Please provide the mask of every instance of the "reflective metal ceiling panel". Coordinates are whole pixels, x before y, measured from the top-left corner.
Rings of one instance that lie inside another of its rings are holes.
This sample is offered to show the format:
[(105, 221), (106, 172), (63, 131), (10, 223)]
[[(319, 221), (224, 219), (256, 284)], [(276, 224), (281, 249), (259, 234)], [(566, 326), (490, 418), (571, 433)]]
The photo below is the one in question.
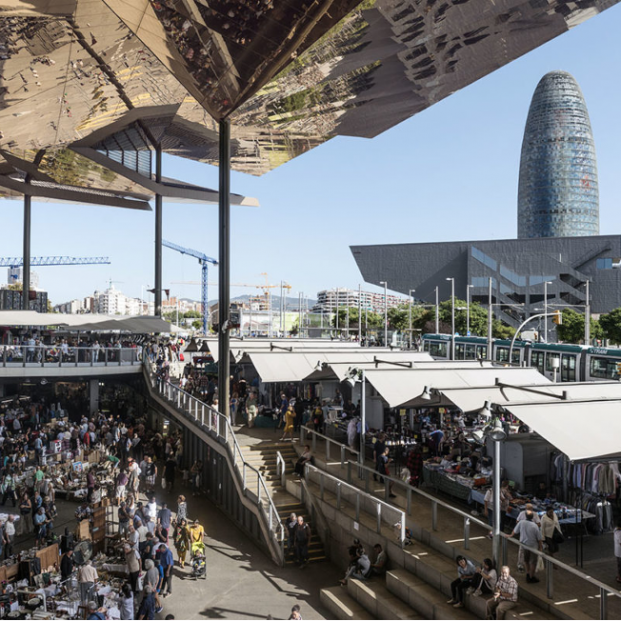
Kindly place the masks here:
[[(232, 167), (258, 176), (337, 135), (373, 137), (618, 2), (607, 0), (341, 0), (0, 0), (0, 148), (30, 162), (45, 149), (39, 169), (58, 181), (120, 192), (139, 192), (138, 183), (87, 159), (82, 155), (109, 136), (140, 122), (140, 130), (170, 153), (217, 165), (217, 119), (228, 115), (232, 124)], [(81, 147), (79, 157), (68, 149)]]

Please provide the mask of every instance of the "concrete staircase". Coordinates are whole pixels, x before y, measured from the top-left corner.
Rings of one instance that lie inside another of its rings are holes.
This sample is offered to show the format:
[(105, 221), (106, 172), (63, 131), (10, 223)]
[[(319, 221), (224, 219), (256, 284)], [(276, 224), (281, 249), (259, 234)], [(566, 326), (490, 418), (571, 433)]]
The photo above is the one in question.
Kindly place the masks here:
[[(298, 456), (291, 442), (269, 442), (269, 443), (241, 446), (245, 461), (260, 472), (265, 482), (281, 520), (284, 525), (291, 513), (302, 515), (311, 528), (311, 541), (309, 547), (309, 562), (319, 562), (327, 560), (323, 543), (314, 529), (306, 507), (294, 496), (286, 492), (281, 483), (281, 479), (277, 467), (277, 453), (280, 452), (285, 462), (285, 474), (291, 474)], [(246, 473), (247, 486), (251, 489), (256, 489), (258, 475), (253, 471), (248, 469)], [(291, 565), (296, 562), (293, 553), (286, 552), (285, 558), (286, 564)]]

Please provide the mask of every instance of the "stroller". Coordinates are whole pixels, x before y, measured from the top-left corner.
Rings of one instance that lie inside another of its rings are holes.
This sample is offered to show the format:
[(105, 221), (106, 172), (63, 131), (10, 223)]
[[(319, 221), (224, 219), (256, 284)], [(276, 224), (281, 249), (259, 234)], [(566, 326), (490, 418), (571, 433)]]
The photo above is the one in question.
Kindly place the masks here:
[(192, 577), (196, 580), (200, 578), (206, 579), (206, 568), (205, 545), (203, 542), (196, 542), (192, 544), (191, 553), (192, 554), (190, 564), (192, 571)]

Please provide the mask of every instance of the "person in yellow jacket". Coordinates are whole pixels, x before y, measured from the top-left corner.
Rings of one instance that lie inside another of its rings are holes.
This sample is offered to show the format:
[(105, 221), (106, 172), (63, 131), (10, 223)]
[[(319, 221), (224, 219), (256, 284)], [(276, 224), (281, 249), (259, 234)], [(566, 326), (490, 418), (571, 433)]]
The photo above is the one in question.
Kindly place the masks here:
[(285, 425), (281, 441), (287, 440), (287, 434), (289, 434), (289, 439), (293, 440), (294, 427), (295, 419), (295, 412), (293, 406), (289, 405), (287, 410), (285, 413)]

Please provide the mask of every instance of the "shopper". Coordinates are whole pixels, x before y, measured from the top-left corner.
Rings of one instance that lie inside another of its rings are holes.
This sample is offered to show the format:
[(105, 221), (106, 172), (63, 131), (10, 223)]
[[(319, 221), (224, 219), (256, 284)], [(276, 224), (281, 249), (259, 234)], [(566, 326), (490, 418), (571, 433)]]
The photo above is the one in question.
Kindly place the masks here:
[(541, 532), (543, 539), (546, 544), (548, 554), (553, 557), (559, 549), (559, 544), (564, 542), (564, 537), (559, 522), (558, 517), (552, 507), (548, 507), (541, 521)]
[(134, 596), (129, 584), (125, 583), (123, 586), (120, 599), (120, 618), (126, 621), (132, 621), (135, 619)]
[[(168, 549), (166, 545), (162, 544), (159, 548), (158, 557), (162, 568), (164, 572), (164, 580), (161, 588), (162, 596), (166, 597), (172, 593), (172, 585), (173, 571), (172, 573), (174, 562), (172, 552)], [(163, 592), (166, 587), (166, 593)]]
[(511, 534), (511, 536), (519, 535), (520, 544), (524, 545), (524, 563), (527, 575), (526, 580), (530, 583), (536, 583), (540, 581), (535, 575), (537, 560), (537, 554), (526, 548), (537, 548), (542, 551), (542, 537), (540, 529), (533, 520), (533, 512), (527, 512), (526, 518), (517, 524)]
[(295, 531), (295, 547), (296, 555), (300, 568), (304, 568), (308, 563), (309, 557), (308, 552), (308, 548), (311, 538), (311, 533), (309, 525), (304, 520), (303, 516), (297, 516), (297, 525)]
[(463, 608), (464, 590), (473, 586), (473, 581), (476, 574), (476, 569), (473, 563), (459, 554), (456, 559), (458, 578), (451, 583), (451, 588), (452, 598), (447, 603), (454, 606), (456, 608)]
[(94, 593), (94, 589), (98, 579), (98, 574), (96, 569), (92, 565), (91, 561), (89, 560), (82, 565), (78, 571), (78, 584), (80, 592), (80, 599), (83, 605), (90, 601), (92, 594)]
[(140, 556), (138, 552), (132, 548), (131, 544), (124, 544), (124, 554), (127, 566), (131, 588), (134, 593), (138, 593), (138, 578), (140, 573), (141, 565)]
[(481, 567), (476, 569), (476, 574), (473, 580), (473, 585), (475, 588), (474, 595), (477, 596), (493, 594), (495, 589), (498, 578), (494, 563), (491, 559), (485, 558)]
[(617, 570), (617, 574), (616, 581), (621, 584), (621, 520), (615, 528), (613, 538), (614, 536), (614, 553), (616, 558)]
[(518, 599), (518, 586), (517, 582), (510, 574), (510, 570), (508, 566), (501, 567), (501, 575), (496, 584), (494, 596), (487, 601), (487, 618), (500, 620), (505, 618), (506, 612), (516, 607)]

